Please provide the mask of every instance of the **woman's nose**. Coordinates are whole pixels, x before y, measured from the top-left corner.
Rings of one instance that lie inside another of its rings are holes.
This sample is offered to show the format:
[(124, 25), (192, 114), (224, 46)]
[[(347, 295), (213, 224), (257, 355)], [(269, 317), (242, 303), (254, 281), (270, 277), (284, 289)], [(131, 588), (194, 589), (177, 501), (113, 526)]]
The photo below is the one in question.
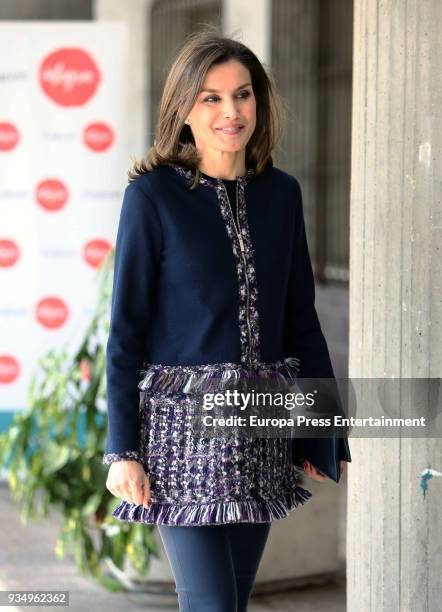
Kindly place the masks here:
[(231, 119), (235, 119), (238, 113), (237, 105), (236, 101), (232, 100), (233, 101), (226, 101), (223, 106), (222, 113), (224, 118)]

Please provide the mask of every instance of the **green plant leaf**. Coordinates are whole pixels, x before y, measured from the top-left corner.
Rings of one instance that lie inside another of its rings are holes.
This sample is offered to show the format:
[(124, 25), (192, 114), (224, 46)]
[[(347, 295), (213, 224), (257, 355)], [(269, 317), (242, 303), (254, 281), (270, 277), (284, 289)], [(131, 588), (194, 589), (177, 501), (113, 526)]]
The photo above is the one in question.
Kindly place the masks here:
[(92, 494), (86, 502), (82, 510), (82, 516), (85, 518), (89, 516), (95, 512), (100, 504), (103, 496), (102, 492), (98, 492), (93, 494)]
[[(26, 409), (15, 415), (8, 431), (0, 435), (0, 464), (6, 468), (12, 499), (22, 506), (22, 520), (36, 517), (36, 509), (47, 519), (52, 508), (61, 513), (61, 525), (54, 551), (55, 557), (60, 558), (71, 548), (78, 568), (83, 574), (88, 574), (110, 592), (124, 591), (125, 587), (102, 570), (107, 557), (122, 570), (127, 558), (131, 554), (132, 564), (144, 576), (151, 556), (157, 554), (152, 534), (154, 526), (131, 524), (112, 518), (112, 512), (120, 502), (106, 490), (107, 468), (101, 463), (105, 448), (106, 420), (97, 407), (106, 407), (106, 343), (110, 327), (110, 308), (113, 278), (114, 249), (111, 249), (99, 272), (99, 293), (95, 311), (76, 350), (72, 352), (66, 345), (49, 351), (38, 358), (36, 368), (31, 377)], [(82, 359), (89, 361), (91, 376), (89, 381), (83, 379)]]
[(67, 462), (69, 458), (69, 448), (61, 446), (52, 441), (48, 441), (45, 445), (45, 448), (43, 452), (43, 471), (44, 475), (49, 475), (61, 469)]

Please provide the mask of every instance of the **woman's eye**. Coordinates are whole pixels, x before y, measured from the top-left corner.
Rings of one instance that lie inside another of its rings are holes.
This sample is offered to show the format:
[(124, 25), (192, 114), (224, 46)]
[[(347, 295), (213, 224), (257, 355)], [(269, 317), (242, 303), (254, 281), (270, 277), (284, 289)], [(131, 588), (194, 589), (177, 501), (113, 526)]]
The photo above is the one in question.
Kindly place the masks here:
[[(220, 98), (217, 96), (210, 96), (206, 98), (203, 100), (206, 102), (218, 101)], [(250, 96), (250, 92), (245, 90), (238, 94), (238, 97), (242, 98), (246, 98)]]

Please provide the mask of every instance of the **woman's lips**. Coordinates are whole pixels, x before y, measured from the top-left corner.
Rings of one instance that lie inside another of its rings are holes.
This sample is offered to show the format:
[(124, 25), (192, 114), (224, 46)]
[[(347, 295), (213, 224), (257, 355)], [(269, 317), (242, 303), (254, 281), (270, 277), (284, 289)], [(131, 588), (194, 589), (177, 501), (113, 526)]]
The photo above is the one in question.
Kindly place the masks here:
[(237, 126), (239, 127), (231, 128), (216, 128), (216, 131), (218, 131), (224, 134), (231, 135), (235, 135), (239, 133), (243, 128), (245, 126)]

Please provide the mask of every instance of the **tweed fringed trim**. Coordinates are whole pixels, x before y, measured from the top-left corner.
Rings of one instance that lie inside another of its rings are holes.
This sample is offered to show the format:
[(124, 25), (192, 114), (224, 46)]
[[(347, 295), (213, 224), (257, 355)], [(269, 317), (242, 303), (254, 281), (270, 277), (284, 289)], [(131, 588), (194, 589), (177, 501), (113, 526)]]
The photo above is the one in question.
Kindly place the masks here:
[(302, 505), (312, 497), (312, 493), (297, 484), (293, 492), (283, 496), (283, 500), (223, 501), (209, 503), (181, 505), (166, 503), (151, 502), (148, 510), (142, 504), (138, 505), (122, 501), (113, 512), (112, 516), (123, 521), (144, 523), (188, 526), (195, 525), (211, 525), (242, 522), (269, 522), (287, 517), (290, 511)]
[(252, 368), (245, 367), (241, 364), (231, 363), (209, 364), (190, 366), (174, 366), (159, 364), (144, 364), (145, 368), (139, 372), (144, 377), (138, 384), (138, 389), (152, 393), (181, 393), (206, 392), (222, 390), (228, 387), (241, 387), (248, 382), (253, 386), (254, 382), (264, 383), (268, 382), (278, 388), (286, 388), (290, 381), (296, 378), (299, 372), (299, 359), (292, 356), (281, 361), (270, 363), (259, 363)]
[(110, 464), (116, 461), (122, 461), (133, 460), (141, 463), (142, 461), (139, 451), (134, 451), (128, 450), (130, 451), (125, 451), (114, 453), (104, 453), (102, 460), (102, 463), (106, 465)]

